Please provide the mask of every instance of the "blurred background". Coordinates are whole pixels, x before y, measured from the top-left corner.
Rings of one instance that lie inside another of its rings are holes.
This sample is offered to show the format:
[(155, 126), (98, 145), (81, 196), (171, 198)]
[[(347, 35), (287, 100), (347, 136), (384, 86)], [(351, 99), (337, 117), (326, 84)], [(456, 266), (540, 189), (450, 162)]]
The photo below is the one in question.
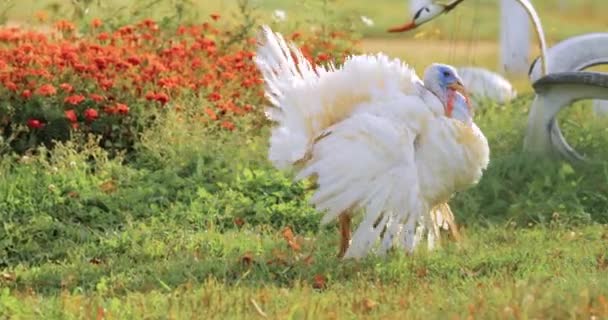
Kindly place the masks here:
[[(387, 28), (402, 23), (411, 18), (409, 1), (401, 0), (304, 0), (300, 1), (286, 0), (174, 0), (170, 1), (64, 0), (35, 0), (13, 1), (3, 1), (1, 19), (9, 24), (38, 23), (51, 17), (80, 18), (87, 16), (100, 18), (106, 21), (116, 20), (119, 24), (121, 19), (127, 21), (137, 15), (148, 18), (160, 18), (179, 15), (205, 17), (214, 12), (221, 12), (225, 19), (241, 19), (238, 7), (245, 5), (255, 9), (255, 18), (266, 23), (282, 24), (288, 29), (313, 27), (323, 23), (340, 23), (350, 31), (357, 31), (362, 36), (359, 49), (366, 52), (384, 52), (404, 59), (418, 70), (432, 61), (461, 65), (474, 65), (496, 70), (499, 66), (500, 0), (467, 0), (451, 12), (411, 32), (396, 35), (385, 32)], [(533, 4), (541, 17), (549, 46), (568, 37), (583, 33), (608, 31), (608, 19), (604, 16), (608, 10), (608, 2), (604, 0), (532, 0)], [(519, 92), (529, 90), (525, 76), (509, 75)], [(539, 54), (536, 44), (530, 44), (530, 62)], [(536, 43), (534, 34), (530, 33), (530, 41)]]

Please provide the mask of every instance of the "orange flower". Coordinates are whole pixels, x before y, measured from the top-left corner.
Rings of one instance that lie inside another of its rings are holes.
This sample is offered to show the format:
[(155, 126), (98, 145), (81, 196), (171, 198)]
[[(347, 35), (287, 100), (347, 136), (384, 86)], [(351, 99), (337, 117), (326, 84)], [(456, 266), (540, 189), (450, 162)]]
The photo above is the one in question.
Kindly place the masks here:
[(235, 128), (235, 124), (229, 121), (223, 121), (221, 124), (222, 127), (228, 130), (233, 131)]
[(206, 112), (212, 120), (217, 120), (218, 118), (217, 114), (211, 109), (210, 108), (206, 108), (205, 110), (205, 114)]
[(60, 20), (56, 22), (55, 27), (60, 31), (66, 32), (70, 32), (75, 30), (75, 25), (72, 23), (68, 21), (64, 20)]
[(59, 86), (64, 92), (69, 93), (70, 93), (74, 90), (73, 89), (72, 85), (71, 85), (67, 83), (63, 83)]
[(73, 123), (78, 121), (77, 116), (74, 110), (72, 109), (68, 110), (67, 110), (64, 112), (67, 119), (71, 122), (73, 122)]
[(24, 90), (21, 94), (21, 98), (22, 96), (24, 99), (28, 99), (32, 96), (32, 92), (28, 89)]
[(84, 101), (85, 99), (85, 97), (81, 95), (73, 95), (65, 98), (64, 102), (65, 102), (71, 105), (77, 105)]
[(110, 35), (106, 32), (101, 32), (97, 37), (98, 40), (103, 41), (110, 39)]
[(94, 18), (91, 22), (91, 26), (94, 28), (98, 28), (102, 26), (103, 23), (101, 19), (97, 18)]
[(37, 90), (37, 94), (44, 96), (51, 96), (56, 94), (56, 90), (54, 86), (50, 84), (47, 84), (43, 85)]
[(125, 115), (128, 114), (129, 110), (129, 107), (125, 104), (117, 103), (115, 107), (116, 108), (118, 113), (121, 114)]
[(89, 97), (92, 101), (99, 102), (100, 102), (104, 101), (104, 97), (100, 95), (96, 94), (90, 94)]
[(169, 96), (167, 94), (163, 93), (159, 93), (155, 95), (154, 100), (155, 100), (159, 102), (164, 105), (165, 104), (169, 101)]
[(85, 119), (89, 122), (91, 122), (97, 119), (98, 118), (98, 114), (97, 110), (91, 108), (84, 110), (84, 115)]
[(217, 92), (213, 92), (207, 96), (207, 100), (212, 101), (217, 101), (221, 99), (223, 97)]
[(10, 81), (9, 81), (4, 84), (4, 85), (7, 89), (11, 91), (15, 91), (17, 90), (17, 86), (14, 82)]
[(35, 15), (36, 19), (40, 22), (46, 22), (48, 18), (48, 14), (44, 11), (39, 11), (35, 13)]
[(328, 54), (324, 53), (320, 53), (317, 57), (318, 61), (321, 62), (325, 62), (329, 60), (330, 60), (330, 56)]
[(105, 107), (104, 108), (104, 112), (109, 115), (117, 114), (118, 110), (115, 106), (107, 106)]
[(215, 21), (219, 20), (221, 16), (217, 13), (214, 13), (209, 16)]
[(138, 57), (134, 56), (130, 57), (126, 60), (131, 64), (134, 65), (138, 65), (142, 62), (141, 61)]

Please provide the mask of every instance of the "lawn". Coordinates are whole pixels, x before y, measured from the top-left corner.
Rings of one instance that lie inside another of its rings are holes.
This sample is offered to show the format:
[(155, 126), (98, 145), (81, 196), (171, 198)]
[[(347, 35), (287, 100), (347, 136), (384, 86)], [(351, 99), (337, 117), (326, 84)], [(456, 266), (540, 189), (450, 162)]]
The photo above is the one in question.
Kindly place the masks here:
[[(291, 22), (272, 26), (288, 35), (298, 30), (297, 44), (307, 49), (311, 60), (341, 59), (345, 52), (383, 52), (406, 59), (420, 72), (431, 61), (495, 66), (496, 49), (491, 22), (496, 20), (493, 1), (471, 0), (460, 9), (460, 20), (471, 14), (472, 3), (479, 3), (480, 34), (462, 33), (456, 37), (385, 36), (380, 30), (405, 16), (394, 7), (405, 7), (402, 1), (377, 0), (372, 8), (367, 1), (327, 1), (327, 17), (319, 14), (324, 1), (307, 1), (315, 21), (307, 23), (291, 1), (257, 1), (261, 9), (240, 14), (232, 1), (185, 2), (167, 0), (136, 8), (127, 2), (124, 9), (109, 0), (102, 6), (93, 5), (85, 16), (66, 4), (49, 8), (50, 1), (21, 1), (4, 13), (5, 20), (38, 28), (65, 17), (75, 23), (61, 22), (62, 38), (41, 38), (40, 34), (0, 30), (0, 60), (7, 66), (0, 75), (0, 122), (2, 126), (0, 145), (0, 318), (14, 319), (424, 319), (608, 319), (608, 118), (595, 118), (584, 101), (560, 114), (560, 125), (568, 141), (592, 160), (579, 166), (551, 159), (538, 159), (520, 152), (532, 94), (526, 79), (515, 79), (520, 96), (505, 106), (483, 101), (474, 119), (489, 140), (492, 162), (477, 187), (457, 194), (450, 202), (464, 237), (460, 242), (445, 236), (440, 247), (430, 253), (422, 247), (411, 256), (395, 251), (384, 257), (371, 256), (358, 262), (337, 260), (338, 233), (335, 224), (319, 227), (321, 214), (308, 204), (312, 184), (308, 181), (292, 183), (292, 172), (279, 172), (266, 160), (270, 124), (263, 118), (261, 87), (251, 61), (254, 27), (279, 6), (287, 11)], [(562, 12), (548, 1), (535, 1), (552, 40), (607, 27), (598, 11), (606, 6), (603, 1), (567, 2), (570, 7)], [(363, 12), (377, 21), (373, 29), (355, 28), (364, 38), (335, 35)], [(446, 15), (424, 30), (448, 30), (458, 17)], [(317, 34), (302, 26), (323, 26)]]

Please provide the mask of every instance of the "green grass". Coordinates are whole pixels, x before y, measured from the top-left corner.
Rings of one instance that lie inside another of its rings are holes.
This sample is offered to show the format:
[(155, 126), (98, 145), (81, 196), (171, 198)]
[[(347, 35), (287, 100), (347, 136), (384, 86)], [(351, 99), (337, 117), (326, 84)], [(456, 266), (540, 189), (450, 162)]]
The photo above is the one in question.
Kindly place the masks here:
[[(487, 105), (479, 112), (477, 121), (491, 143), (492, 162), (479, 186), (457, 195), (451, 203), (465, 236), (461, 243), (444, 240), (442, 247), (431, 253), (422, 248), (411, 257), (395, 251), (388, 256), (343, 262), (336, 259), (337, 235), (334, 225), (319, 229), (320, 214), (307, 205), (308, 185), (290, 183), (290, 175), (277, 172), (265, 161), (267, 130), (251, 135), (249, 131), (227, 135), (210, 132), (195, 121), (177, 121), (174, 114), (146, 132), (138, 148), (138, 157), (125, 165), (121, 160), (108, 158), (93, 143), (80, 148), (70, 144), (56, 148), (49, 157), (4, 158), (0, 167), (2, 178), (10, 183), (0, 184), (0, 211), (4, 213), (2, 230), (0, 315), (17, 319), (43, 316), (48, 319), (91, 318), (102, 312), (110, 319), (207, 317), (212, 318), (247, 319), (258, 316), (252, 301), (270, 318), (463, 318), (471, 314), (479, 318), (588, 318), (592, 315), (606, 317), (606, 298), (608, 294), (608, 189), (607, 138), (604, 119), (592, 119), (582, 103), (564, 115), (563, 130), (577, 148), (592, 155), (596, 162), (581, 168), (554, 161), (535, 161), (520, 153), (529, 97), (524, 97), (505, 107)], [(281, 232), (287, 226), (294, 228), (301, 251), (290, 250)], [(324, 277), (326, 289), (318, 290), (318, 275)]]
[[(358, 262), (340, 262), (335, 257), (335, 233), (322, 233), (313, 239), (304, 242), (303, 253), (292, 253), (277, 232), (263, 232), (247, 228), (243, 231), (220, 234), (216, 231), (198, 232), (160, 223), (130, 224), (123, 230), (130, 236), (109, 235), (100, 248), (119, 242), (123, 247), (92, 264), (90, 252), (79, 252), (61, 265), (45, 265), (34, 269), (17, 268), (16, 289), (5, 289), (0, 295), (0, 314), (13, 315), (17, 318), (41, 317), (52, 318), (93, 318), (103, 309), (107, 319), (173, 318), (248, 319), (259, 317), (252, 301), (271, 319), (336, 318), (464, 318), (471, 315), (477, 318), (588, 318), (593, 315), (608, 317), (608, 262), (607, 227), (595, 226), (574, 229), (558, 227), (524, 229), (483, 228), (467, 230), (465, 240), (458, 244), (451, 243), (432, 253), (421, 251), (412, 256), (394, 253), (385, 258), (371, 258)], [(326, 276), (325, 288), (315, 288), (315, 275)], [(276, 261), (283, 255), (284, 264), (268, 264), (269, 259)], [(304, 259), (312, 249), (312, 260)]]

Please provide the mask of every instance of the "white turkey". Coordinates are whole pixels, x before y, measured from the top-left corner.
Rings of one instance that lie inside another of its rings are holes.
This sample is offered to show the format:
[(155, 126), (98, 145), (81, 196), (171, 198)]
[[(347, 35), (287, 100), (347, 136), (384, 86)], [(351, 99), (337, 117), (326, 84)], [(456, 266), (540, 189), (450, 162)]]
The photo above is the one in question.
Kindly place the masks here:
[(467, 88), (471, 98), (480, 100), (487, 99), (502, 104), (509, 102), (517, 96), (517, 92), (509, 81), (500, 75), (496, 73), (486, 69), (478, 67), (458, 67), (457, 71), (463, 81), (464, 86)]
[[(339, 256), (346, 258), (362, 258), (376, 249), (382, 254), (392, 247), (399, 247), (411, 252), (417, 245), (416, 229), (419, 223), (428, 233), (428, 245), (433, 248), (440, 223), (453, 224), (453, 215), (447, 203), (455, 192), (467, 189), (478, 182), (489, 161), (488, 141), (473, 121), (473, 112), (458, 74), (452, 66), (434, 63), (425, 70), (423, 83), (413, 69), (397, 59), (390, 59), (383, 54), (350, 56), (340, 68), (312, 66), (295, 45), (286, 43), (281, 35), (264, 26), (261, 31), (255, 61), (264, 78), (267, 98), (271, 104), (267, 109), (267, 116), (276, 123), (270, 138), (269, 160), (279, 169), (293, 169), (297, 171), (296, 179), (315, 178), (316, 190), (310, 202), (323, 213), (322, 225), (339, 219), (341, 238)], [(359, 213), (363, 216), (350, 240), (351, 219)]]

